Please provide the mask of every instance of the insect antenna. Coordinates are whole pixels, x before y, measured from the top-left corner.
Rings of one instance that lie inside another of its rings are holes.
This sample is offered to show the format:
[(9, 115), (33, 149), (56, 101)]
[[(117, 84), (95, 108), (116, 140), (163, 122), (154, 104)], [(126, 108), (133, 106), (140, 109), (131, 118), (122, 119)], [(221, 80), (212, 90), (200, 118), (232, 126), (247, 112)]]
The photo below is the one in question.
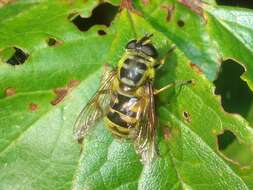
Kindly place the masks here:
[(145, 34), (145, 36), (140, 39), (137, 43), (139, 45), (144, 45), (150, 42), (150, 38), (154, 35), (152, 34)]

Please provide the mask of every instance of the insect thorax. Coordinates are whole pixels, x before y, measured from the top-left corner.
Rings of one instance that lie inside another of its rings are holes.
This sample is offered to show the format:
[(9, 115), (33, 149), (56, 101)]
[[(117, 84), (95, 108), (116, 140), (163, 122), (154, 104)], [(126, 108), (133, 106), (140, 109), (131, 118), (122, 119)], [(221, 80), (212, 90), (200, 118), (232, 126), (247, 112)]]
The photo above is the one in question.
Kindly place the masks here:
[(122, 58), (119, 63), (118, 68), (118, 78), (121, 84), (121, 85), (126, 86), (130, 88), (134, 88), (138, 87), (142, 85), (146, 82), (147, 79), (153, 79), (154, 77), (154, 71), (153, 66), (155, 63), (155, 59), (149, 56), (136, 52), (131, 52), (127, 51)]

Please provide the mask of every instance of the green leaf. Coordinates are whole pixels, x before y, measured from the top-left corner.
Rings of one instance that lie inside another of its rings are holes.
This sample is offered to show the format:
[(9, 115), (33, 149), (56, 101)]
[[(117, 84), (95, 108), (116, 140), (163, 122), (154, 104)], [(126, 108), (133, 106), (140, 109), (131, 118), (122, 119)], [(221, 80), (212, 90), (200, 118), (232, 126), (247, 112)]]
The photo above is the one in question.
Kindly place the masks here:
[[(206, 8), (210, 23), (209, 31), (213, 38), (216, 42), (218, 46), (219, 51), (222, 55), (223, 59), (231, 58), (241, 63), (244, 67), (246, 72), (245, 72), (242, 77), (248, 84), (252, 91), (253, 89), (253, 78), (252, 65), (250, 60), (253, 58), (253, 40), (252, 42), (253, 28), (252, 20), (253, 18), (253, 11), (245, 9), (240, 8), (224, 7), (208, 7)], [(231, 44), (237, 44), (236, 46)]]
[[(0, 9), (0, 55), (9, 56), (9, 48), (17, 47), (30, 55), (24, 64), (14, 66), (5, 63), (4, 58), (0, 66), (0, 189), (138, 189), (253, 189), (253, 170), (252, 159), (242, 164), (239, 158), (229, 154), (235, 150), (236, 145), (226, 152), (219, 150), (217, 136), (228, 130), (235, 135), (238, 143), (246, 148), (252, 156), (253, 138), (253, 130), (241, 116), (227, 113), (223, 110), (219, 100), (214, 94), (214, 86), (207, 78), (214, 79), (219, 66), (218, 60), (229, 55), (233, 57), (236, 53), (227, 46), (223, 48), (222, 39), (215, 35), (229, 32), (221, 26), (215, 31), (213, 25), (219, 16), (211, 16), (216, 8), (208, 10), (208, 25), (203, 21), (203, 17), (181, 4), (169, 1), (169, 6), (175, 3), (175, 9), (171, 20), (167, 22), (167, 11), (162, 11), (167, 4), (159, 1), (150, 1), (145, 7), (142, 1), (135, 1), (135, 8), (141, 15), (124, 10), (117, 14), (109, 29), (100, 25), (94, 26), (86, 32), (80, 32), (68, 17), (79, 14), (88, 17), (97, 4), (92, 1), (35, 1), (20, 1), (19, 3), (9, 5)], [(155, 87), (159, 88), (171, 82), (176, 81), (193, 79), (194, 84), (177, 87), (156, 97), (158, 122), (157, 127), (158, 135), (159, 157), (150, 165), (141, 165), (140, 156), (136, 154), (131, 142), (114, 139), (102, 121), (91, 129), (83, 142), (81, 155), (79, 144), (73, 139), (72, 130), (77, 115), (98, 87), (104, 64), (116, 65), (124, 52), (125, 45), (130, 39), (142, 36), (146, 33), (154, 33), (152, 40), (162, 58), (174, 42), (178, 48), (173, 52), (161, 70), (157, 71)], [(49, 39), (55, 39), (58, 43), (52, 46), (47, 43)], [(178, 18), (186, 23), (183, 28), (178, 26)], [(242, 50), (243, 56), (251, 56), (251, 52)], [(252, 79), (250, 75), (244, 75), (249, 85)], [(247, 68), (251, 68), (246, 60), (240, 60)], [(106, 35), (99, 35), (97, 30), (104, 30)], [(191, 64), (196, 64), (203, 70), (204, 74), (196, 67)], [(236, 40), (236, 32), (229, 39)]]

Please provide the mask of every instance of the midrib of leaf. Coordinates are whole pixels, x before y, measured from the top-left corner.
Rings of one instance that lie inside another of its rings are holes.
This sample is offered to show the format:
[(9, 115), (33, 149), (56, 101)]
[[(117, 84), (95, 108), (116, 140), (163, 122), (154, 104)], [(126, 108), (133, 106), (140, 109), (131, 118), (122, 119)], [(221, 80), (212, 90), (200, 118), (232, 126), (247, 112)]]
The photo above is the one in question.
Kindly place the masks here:
[[(182, 189), (184, 189), (184, 182), (182, 178), (181, 177), (180, 173), (177, 168), (175, 162), (175, 158), (174, 158), (172, 153), (170, 152), (172, 151), (168, 151), (168, 153), (170, 157), (172, 164), (172, 165), (174, 168), (174, 169), (176, 172), (179, 183)], [(176, 183), (175, 185), (177, 185)]]
[[(53, 142), (54, 146), (51, 147), (53, 147), (50, 153), (49, 152), (50, 158), (52, 156), (56, 148), (56, 145), (58, 141), (62, 131), (63, 127), (60, 127), (60, 129), (58, 135), (57, 134), (54, 144)], [(58, 107), (60, 108), (61, 114), (61, 120), (62, 124), (64, 121), (63, 116), (64, 118), (63, 114), (64, 116), (63, 106)]]
[(135, 37), (137, 37), (137, 33), (136, 29), (134, 25), (134, 22), (132, 18), (130, 13), (128, 11), (127, 13), (130, 24), (132, 28), (132, 30), (135, 35)]
[(39, 90), (33, 91), (19, 92), (17, 93), (13, 96), (7, 96), (0, 98), (0, 103), (13, 98), (15, 97), (16, 98), (20, 96), (31, 95), (36, 94), (51, 93), (52, 93), (52, 89), (48, 89), (44, 90)]

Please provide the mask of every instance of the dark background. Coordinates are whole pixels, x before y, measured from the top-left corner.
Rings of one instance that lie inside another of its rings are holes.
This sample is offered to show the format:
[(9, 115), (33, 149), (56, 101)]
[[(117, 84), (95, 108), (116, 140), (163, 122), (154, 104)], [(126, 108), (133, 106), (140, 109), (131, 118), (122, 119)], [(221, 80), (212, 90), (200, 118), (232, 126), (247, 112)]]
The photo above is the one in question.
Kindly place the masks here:
[(249, 8), (253, 8), (253, 0), (216, 0), (217, 4), (222, 5), (236, 6)]

